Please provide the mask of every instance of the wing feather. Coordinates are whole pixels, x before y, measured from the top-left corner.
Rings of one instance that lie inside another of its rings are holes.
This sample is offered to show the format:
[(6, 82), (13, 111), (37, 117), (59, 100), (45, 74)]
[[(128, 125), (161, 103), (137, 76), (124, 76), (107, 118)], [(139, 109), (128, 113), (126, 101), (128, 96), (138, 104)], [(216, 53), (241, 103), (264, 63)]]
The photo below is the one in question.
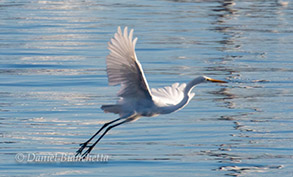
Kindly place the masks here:
[(143, 72), (143, 70), (136, 56), (135, 49), (137, 38), (133, 39), (133, 29), (130, 30), (129, 35), (127, 27), (125, 27), (123, 33), (122, 32), (119, 26), (116, 34), (115, 32), (114, 38), (112, 38), (108, 44), (108, 49), (110, 50), (110, 54), (108, 55), (106, 60), (107, 64), (107, 69), (108, 79), (109, 85), (122, 85), (118, 93), (118, 96), (126, 98), (126, 97), (137, 98), (143, 98), (152, 99), (151, 93)]
[(151, 90), (153, 98), (160, 106), (168, 106), (175, 105), (179, 103), (183, 100), (184, 96), (184, 90), (186, 86), (186, 84), (185, 83), (181, 84), (177, 83), (175, 83), (171, 86), (169, 86), (162, 88), (154, 89), (153, 87)]

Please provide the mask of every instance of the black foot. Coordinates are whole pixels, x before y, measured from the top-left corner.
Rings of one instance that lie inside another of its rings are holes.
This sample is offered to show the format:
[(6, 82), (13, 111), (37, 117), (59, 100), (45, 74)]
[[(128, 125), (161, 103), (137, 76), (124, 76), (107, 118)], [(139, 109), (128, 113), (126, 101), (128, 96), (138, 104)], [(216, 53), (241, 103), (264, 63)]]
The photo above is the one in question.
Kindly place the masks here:
[(75, 158), (76, 156), (77, 158), (77, 156), (82, 154), (82, 151), (85, 150), (83, 149), (87, 147), (87, 144), (90, 142), (86, 141), (88, 142), (82, 143), (81, 142), (80, 147), (76, 152)]
[(82, 155), (82, 159), (85, 159), (89, 154), (93, 148), (95, 146), (89, 146), (89, 147)]

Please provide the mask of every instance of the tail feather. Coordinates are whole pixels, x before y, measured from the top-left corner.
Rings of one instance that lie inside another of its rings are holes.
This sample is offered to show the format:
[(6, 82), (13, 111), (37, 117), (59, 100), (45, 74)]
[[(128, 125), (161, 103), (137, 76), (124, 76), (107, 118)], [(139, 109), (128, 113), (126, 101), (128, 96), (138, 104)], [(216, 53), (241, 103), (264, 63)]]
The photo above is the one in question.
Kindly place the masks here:
[(110, 112), (111, 113), (120, 114), (121, 112), (121, 105), (102, 105), (101, 109), (106, 113)]

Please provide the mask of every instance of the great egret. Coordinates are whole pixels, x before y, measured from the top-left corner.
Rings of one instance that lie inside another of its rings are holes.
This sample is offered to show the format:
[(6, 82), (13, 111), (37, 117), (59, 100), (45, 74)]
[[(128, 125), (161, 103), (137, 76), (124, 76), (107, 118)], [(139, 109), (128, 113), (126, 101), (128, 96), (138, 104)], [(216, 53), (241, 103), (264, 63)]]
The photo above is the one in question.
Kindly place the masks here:
[[(191, 91), (196, 85), (205, 82), (210, 82), (227, 83), (224, 81), (218, 80), (203, 76), (198, 77), (185, 84), (174, 83), (172, 86), (156, 89), (150, 89), (147, 82), (141, 65), (136, 56), (135, 49), (137, 38), (133, 38), (133, 29), (130, 30), (129, 35), (127, 27), (124, 28), (123, 34), (119, 26), (118, 30), (108, 44), (108, 48), (110, 52), (106, 59), (108, 79), (109, 85), (122, 85), (117, 95), (121, 98), (117, 102), (117, 104), (111, 105), (102, 105), (101, 109), (105, 112), (115, 113), (120, 115), (119, 118), (104, 124), (89, 140), (79, 145), (82, 146), (76, 151), (76, 156), (81, 155), (84, 159), (109, 130), (119, 125), (129, 122), (134, 121), (143, 116), (149, 117), (164, 114), (168, 114), (181, 109), (191, 100), (194, 95)], [(106, 127), (107, 128), (102, 135), (98, 138), (94, 144), (88, 146), (88, 143)], [(89, 148), (82, 154), (83, 150), (87, 147)]]

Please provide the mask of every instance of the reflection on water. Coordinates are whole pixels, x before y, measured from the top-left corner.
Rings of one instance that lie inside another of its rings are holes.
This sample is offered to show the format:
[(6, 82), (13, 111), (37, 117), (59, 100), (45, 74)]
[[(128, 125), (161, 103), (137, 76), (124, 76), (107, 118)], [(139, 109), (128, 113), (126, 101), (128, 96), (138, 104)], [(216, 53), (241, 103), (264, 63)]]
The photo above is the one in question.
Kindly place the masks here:
[[(134, 174), (144, 174), (148, 176), (277, 176), (291, 176), (293, 163), (292, 158), (292, 81), (291, 52), (293, 44), (292, 33), (292, 4), (288, 1), (238, 1), (234, 0), (194, 1), (130, 1), (123, 3), (112, 1), (98, 2), (93, 0), (81, 1), (21, 1), (16, 0), (0, 2), (0, 52), (0, 106), (1, 168), (1, 174), (6, 176), (77, 175), (91, 175), (95, 174), (117, 176), (114, 172), (119, 171), (121, 176), (130, 176)], [(105, 57), (107, 53), (107, 43), (119, 25), (134, 28), (135, 34), (139, 39), (137, 45), (137, 55), (142, 64), (151, 87), (159, 87), (178, 82), (186, 82), (199, 75), (207, 75), (214, 78), (229, 80), (229, 85), (202, 84), (195, 89), (196, 96), (185, 109), (170, 115), (153, 118), (143, 118), (136, 122), (114, 129), (93, 152), (112, 156), (107, 164), (84, 163), (58, 164), (17, 164), (14, 159), (16, 153), (37, 153), (41, 154), (64, 153), (73, 153), (78, 149), (78, 144), (84, 141), (104, 123), (117, 117), (110, 114), (104, 114), (99, 108), (101, 104), (114, 103), (118, 87), (108, 87), (105, 69)], [(129, 174), (129, 166), (134, 167)]]
[[(240, 132), (231, 134), (232, 138), (230, 143), (226, 144), (222, 144), (218, 151), (206, 151), (205, 153), (216, 158), (222, 165), (217, 169), (221, 171), (228, 171), (227, 175), (233, 176), (246, 175), (257, 172), (264, 172), (283, 168), (287, 165), (280, 164), (277, 159), (291, 159), (290, 155), (284, 155), (281, 149), (276, 148), (274, 133), (270, 133), (275, 129), (287, 129), (284, 127), (274, 127), (268, 126), (274, 118), (274, 114), (279, 111), (269, 109), (276, 107), (284, 95), (280, 94), (277, 90), (282, 88), (273, 83), (276, 78), (271, 77), (271, 72), (287, 73), (290, 68), (284, 67), (282, 63), (280, 65), (276, 62), (276, 58), (272, 58), (269, 56), (271, 52), (270, 49), (273, 41), (274, 45), (278, 46), (281, 40), (283, 43), (283, 37), (279, 38), (268, 38), (268, 34), (280, 33), (280, 29), (274, 29), (276, 20), (265, 21), (265, 18), (279, 18), (279, 15), (273, 15), (282, 13), (278, 7), (272, 4), (271, 9), (265, 9), (273, 12), (264, 14), (262, 8), (265, 6), (260, 6), (256, 3), (251, 3), (250, 6), (246, 6), (245, 13), (241, 12), (245, 7), (236, 8), (238, 4), (232, 1), (225, 1), (214, 11), (223, 13), (218, 15), (213, 29), (224, 35), (223, 40), (219, 42), (224, 46), (219, 49), (224, 53), (228, 53), (219, 64), (224, 64), (220, 70), (229, 71), (229, 80), (234, 83), (232, 88), (226, 88), (213, 93), (225, 96), (222, 100), (227, 108), (235, 110), (239, 110), (237, 114), (229, 115), (223, 115), (218, 120), (232, 121), (235, 129)], [(248, 41), (247, 32), (251, 32), (249, 35), (257, 34), (256, 38), (265, 40), (261, 44), (254, 48), (247, 48), (247, 44), (251, 45), (251, 42), (257, 42), (253, 40)], [(236, 69), (234, 65), (232, 70), (228, 63), (239, 60), (240, 64)], [(246, 23), (237, 25), (242, 17), (246, 16), (250, 21), (246, 19)], [(288, 144), (288, 141), (282, 137), (277, 141)], [(259, 32), (267, 33), (263, 38), (259, 38)], [(289, 24), (283, 19), (284, 25), (279, 22), (278, 27)], [(267, 43), (267, 39), (271, 44), (268, 48), (262, 44)], [(248, 75), (253, 76), (251, 81), (248, 80)], [(265, 104), (269, 99), (272, 104)], [(264, 121), (267, 126), (262, 128)], [(256, 154), (260, 149), (262, 154)], [(255, 54), (254, 58), (248, 53)], [(271, 161), (271, 163), (263, 163), (266, 161)], [(271, 66), (267, 63), (275, 63)], [(263, 144), (265, 138), (267, 143)], [(252, 26), (257, 28), (252, 30)], [(250, 71), (253, 75), (247, 73)], [(262, 27), (261, 31), (258, 26)], [(278, 80), (281, 78), (279, 74)]]

